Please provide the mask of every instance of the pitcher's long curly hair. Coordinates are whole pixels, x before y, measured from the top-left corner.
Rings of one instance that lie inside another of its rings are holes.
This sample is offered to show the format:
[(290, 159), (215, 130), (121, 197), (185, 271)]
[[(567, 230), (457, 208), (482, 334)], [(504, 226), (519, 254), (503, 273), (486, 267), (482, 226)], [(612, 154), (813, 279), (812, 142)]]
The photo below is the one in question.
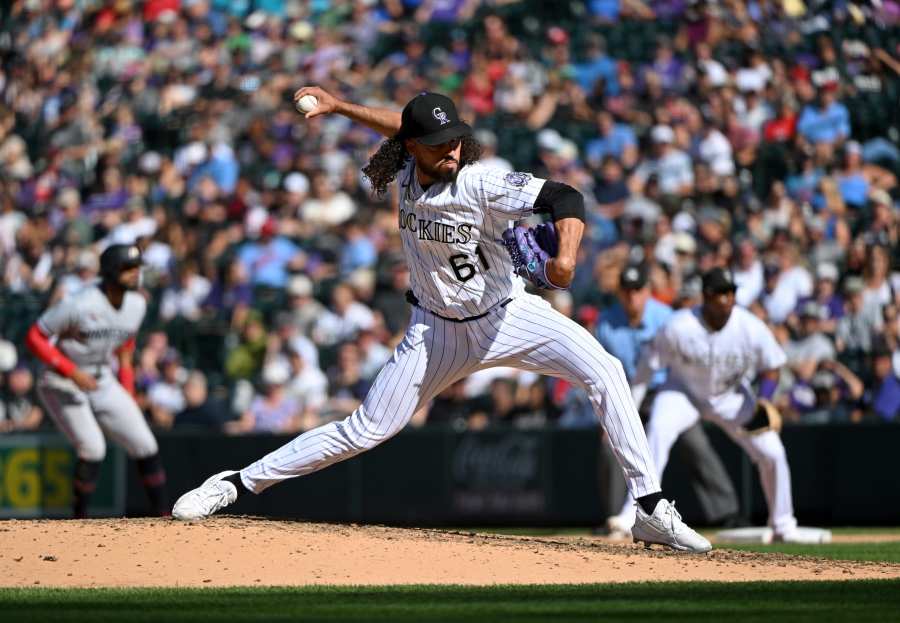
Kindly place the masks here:
[[(378, 150), (361, 171), (372, 184), (374, 195), (381, 197), (386, 193), (389, 185), (412, 156), (406, 149), (402, 140), (396, 137), (391, 137), (382, 143)], [(480, 159), (482, 152), (482, 145), (473, 137), (469, 135), (461, 138), (461, 151), (459, 169)]]

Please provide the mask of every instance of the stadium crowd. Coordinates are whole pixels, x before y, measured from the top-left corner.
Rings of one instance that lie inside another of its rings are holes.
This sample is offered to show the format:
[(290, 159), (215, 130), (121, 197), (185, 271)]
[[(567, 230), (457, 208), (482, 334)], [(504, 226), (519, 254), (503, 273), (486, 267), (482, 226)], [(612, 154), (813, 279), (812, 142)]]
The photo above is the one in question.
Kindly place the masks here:
[[(42, 308), (96, 277), (98, 253), (109, 243), (137, 242), (145, 254), (144, 286), (151, 302), (135, 358), (139, 402), (157, 428), (201, 427), (230, 433), (299, 431), (353, 411), (406, 327), (409, 272), (401, 255), (394, 196), (373, 197), (360, 170), (381, 139), (337, 115), (303, 120), (290, 98), (302, 84), (316, 84), (347, 100), (398, 108), (419, 91), (434, 90), (454, 96), (493, 166), (529, 171), (573, 185), (585, 195), (590, 224), (572, 291), (550, 293), (551, 302), (605, 339), (614, 323), (625, 331), (604, 345), (636, 354), (644, 342), (642, 315), (647, 306), (680, 308), (699, 302), (698, 273), (718, 264), (734, 268), (738, 301), (768, 321), (789, 355), (776, 396), (788, 419), (801, 422), (900, 420), (900, 280), (897, 176), (900, 170), (900, 6), (896, 1), (593, 0), (555, 3), (503, 0), (14, 0), (0, 12), (0, 334), (3, 340), (0, 432), (42, 426), (40, 408), (32, 394), (34, 366), (21, 344), (24, 333)], [(502, 421), (522, 426), (595, 426), (586, 397), (559, 380), (496, 369), (458, 382), (414, 420), (475, 428)]]

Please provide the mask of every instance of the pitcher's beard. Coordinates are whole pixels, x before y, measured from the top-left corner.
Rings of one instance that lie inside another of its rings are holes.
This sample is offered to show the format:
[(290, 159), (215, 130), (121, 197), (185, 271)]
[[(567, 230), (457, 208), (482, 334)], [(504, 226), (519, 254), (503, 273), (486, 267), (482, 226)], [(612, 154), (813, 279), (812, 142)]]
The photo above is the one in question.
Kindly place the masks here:
[(456, 181), (460, 168), (456, 160), (452, 161), (458, 165), (455, 168), (451, 170), (443, 168), (440, 165), (432, 167), (427, 167), (419, 165), (425, 174), (441, 183), (453, 183)]

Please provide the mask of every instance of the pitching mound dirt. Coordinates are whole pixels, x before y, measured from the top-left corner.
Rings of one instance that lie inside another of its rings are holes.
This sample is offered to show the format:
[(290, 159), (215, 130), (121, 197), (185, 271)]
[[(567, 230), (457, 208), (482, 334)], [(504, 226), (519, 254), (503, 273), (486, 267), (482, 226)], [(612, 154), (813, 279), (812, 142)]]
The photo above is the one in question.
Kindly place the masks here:
[(309, 585), (462, 584), (599, 583), (657, 580), (767, 580), (900, 578), (900, 565), (837, 562), (770, 554), (755, 554), (720, 549), (706, 555), (687, 555), (630, 545), (614, 545), (590, 538), (515, 537), (414, 529), (298, 523), (224, 516), (193, 524), (155, 519), (103, 520), (45, 520), (0, 522), (0, 586), (166, 587)]

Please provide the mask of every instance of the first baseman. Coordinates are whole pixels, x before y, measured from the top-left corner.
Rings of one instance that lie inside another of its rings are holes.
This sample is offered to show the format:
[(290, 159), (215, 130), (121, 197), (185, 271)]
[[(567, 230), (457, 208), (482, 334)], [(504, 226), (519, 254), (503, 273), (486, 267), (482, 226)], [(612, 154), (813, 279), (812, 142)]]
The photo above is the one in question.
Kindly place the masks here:
[[(449, 385), (479, 370), (502, 365), (563, 378), (586, 390), (639, 507), (632, 535), (639, 542), (664, 544), (680, 551), (705, 552), (712, 548), (707, 540), (685, 525), (673, 505), (662, 497), (657, 472), (620, 362), (605, 351), (586, 329), (551, 308), (542, 298), (526, 293), (522, 275), (543, 289), (568, 287), (574, 274), (576, 254), (584, 228), (583, 197), (566, 184), (536, 178), (527, 173), (502, 171), (479, 164), (480, 147), (447, 96), (425, 92), (413, 98), (400, 113), (342, 102), (318, 87), (304, 87), (295, 94), (295, 100), (313, 94), (318, 104), (306, 117), (335, 112), (389, 136), (363, 170), (377, 193), (384, 193), (395, 179), (400, 186), (399, 228), (411, 275), (411, 290), (407, 296), (414, 309), (406, 335), (378, 376), (362, 405), (344, 420), (312, 429), (239, 472), (224, 470), (177, 500), (172, 515), (180, 519), (204, 518), (231, 503), (246, 492), (258, 493), (285, 479), (305, 475), (369, 450), (402, 430), (414, 413)], [(529, 229), (509, 225), (536, 212), (549, 212), (553, 223)]]
[[(636, 399), (642, 394), (655, 369), (668, 368), (668, 376), (655, 397), (647, 425), (647, 435), (654, 462), (661, 478), (672, 447), (680, 435), (703, 419), (713, 422), (747, 453), (757, 466), (769, 511), (769, 522), (776, 540), (788, 542), (822, 542), (828, 531), (806, 528), (798, 529), (792, 502), (790, 470), (780, 435), (780, 417), (769, 402), (776, 389), (779, 369), (786, 362), (786, 356), (770, 329), (758, 318), (744, 308), (735, 306), (736, 285), (731, 270), (715, 268), (702, 275), (703, 301), (700, 307), (678, 310), (658, 333), (642, 357), (634, 380)], [(629, 497), (617, 518), (620, 524), (629, 525), (635, 514), (635, 505)], [(760, 380), (758, 398), (749, 385), (757, 376)]]
[[(157, 443), (134, 397), (134, 375), (132, 359), (136, 335), (146, 312), (146, 300), (137, 290), (140, 281), (141, 252), (136, 245), (111, 245), (100, 256), (101, 283), (87, 285), (46, 310), (29, 330), (26, 340), (27, 347), (47, 365), (37, 384), (37, 392), (51, 417), (73, 445), (77, 455), (74, 478), (74, 517), (84, 517), (106, 453), (105, 434), (125, 448), (130, 457), (134, 458), (154, 510), (159, 515), (168, 515), (168, 505), (164, 494), (165, 474), (159, 457)], [(114, 373), (111, 363), (114, 353), (118, 361), (118, 373)]]

